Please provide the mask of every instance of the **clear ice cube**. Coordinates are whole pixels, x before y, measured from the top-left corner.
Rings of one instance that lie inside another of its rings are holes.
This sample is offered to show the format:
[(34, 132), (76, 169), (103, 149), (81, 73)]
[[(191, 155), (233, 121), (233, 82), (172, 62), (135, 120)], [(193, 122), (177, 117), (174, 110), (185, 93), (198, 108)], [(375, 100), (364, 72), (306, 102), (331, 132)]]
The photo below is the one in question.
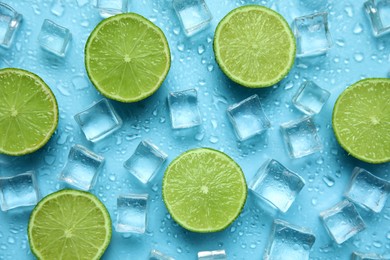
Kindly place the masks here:
[(297, 196), (304, 186), (305, 184), (304, 180), (297, 174), (289, 170), (276, 160), (272, 159), (265, 162), (259, 169), (249, 184), (249, 188), (256, 196), (282, 212), (286, 212), (294, 201)]
[(309, 155), (318, 151), (322, 150), (322, 145), (317, 133), (316, 127), (313, 121), (310, 117), (303, 117), (303, 118), (285, 123), (280, 126), (281, 132), (287, 148), (289, 155), (293, 158), (298, 158)]
[(22, 15), (18, 13), (10, 6), (4, 3), (0, 2), (0, 46), (7, 48), (11, 46), (16, 33), (21, 23), (22, 19)]
[(364, 169), (357, 167), (353, 171), (351, 181), (345, 195), (347, 198), (356, 203), (377, 213), (381, 212), (386, 202), (390, 195), (390, 182), (380, 178), (376, 176)]
[(72, 37), (70, 31), (66, 28), (55, 23), (49, 19), (45, 19), (42, 25), (38, 38), (39, 43), (41, 48), (51, 53), (60, 57), (65, 57), (65, 55)]
[(144, 184), (147, 184), (154, 177), (165, 161), (167, 157), (167, 155), (151, 142), (146, 140), (142, 140), (139, 144), (130, 158), (124, 163), (124, 167), (140, 181)]
[(4, 177), (0, 178), (0, 206), (2, 211), (8, 211), (8, 210), (20, 207), (32, 206), (37, 204), (40, 198), (38, 186), (35, 175), (34, 171), (29, 171), (27, 172), (10, 177)]
[(227, 256), (225, 250), (215, 250), (211, 251), (202, 251), (198, 252), (198, 260), (226, 260), (227, 258)]
[(263, 133), (271, 126), (270, 122), (264, 112), (262, 108), (260, 100), (258, 95), (253, 95), (238, 103), (234, 104), (229, 107), (227, 111), (229, 119), (232, 124), (235, 131), (236, 135), (240, 141), (244, 141), (250, 138)]
[(312, 81), (305, 81), (301, 86), (293, 98), (292, 101), (296, 108), (297, 108), (304, 113), (308, 115), (318, 114), (330, 96), (330, 92), (320, 87)]
[(96, 142), (106, 137), (118, 129), (122, 126), (122, 121), (118, 114), (115, 111), (112, 105), (105, 99), (103, 99), (81, 112), (75, 115), (74, 118), (81, 128), (87, 140), (94, 142)]
[(296, 38), (297, 44), (297, 57), (302, 57), (313, 56), (322, 54), (326, 52), (330, 49), (332, 45), (332, 41), (330, 33), (328, 26), (328, 14), (325, 12), (322, 12), (300, 17), (294, 19), (293, 26), (293, 31)]
[(81, 75), (77, 75), (72, 78), (72, 83), (74, 87), (76, 90), (80, 90), (85, 89), (89, 87), (89, 83), (85, 76)]
[(390, 1), (388, 0), (369, 0), (364, 3), (364, 7), (370, 21), (374, 36), (378, 37), (390, 33)]
[(99, 9), (99, 13), (102, 18), (106, 18), (114, 15), (127, 12), (128, 8), (128, 0), (97, 0), (97, 8)]
[(184, 31), (187, 36), (191, 36), (199, 32), (207, 27), (212, 19), (212, 16), (204, 0), (173, 0), (173, 6), (179, 18), (181, 24)]
[(311, 230), (308, 229), (308, 228), (296, 226), (282, 220), (276, 219), (273, 224), (273, 226), (266, 251), (264, 256), (264, 260), (309, 260), (310, 251), (316, 239)]
[(53, 14), (59, 17), (62, 16), (65, 10), (65, 6), (63, 2), (63, 0), (53, 0), (50, 9)]
[(161, 252), (157, 250), (153, 249), (153, 251), (152, 249), (149, 256), (149, 260), (175, 260), (175, 259), (169, 256), (168, 256)]
[(325, 227), (331, 237), (339, 244), (341, 244), (349, 239), (358, 233), (365, 229), (365, 224), (357, 211), (355, 207), (351, 202), (347, 200), (343, 200), (331, 208), (327, 210), (320, 213), (322, 219)]
[(64, 168), (60, 176), (60, 180), (61, 180), (79, 189), (87, 191), (91, 189), (94, 185), (97, 179), (97, 175), (98, 175), (104, 163), (104, 158), (101, 156), (96, 154), (84, 147), (80, 145), (74, 145), (69, 152), (68, 159)]
[(187, 90), (169, 93), (168, 98), (168, 104), (170, 112), (171, 122), (173, 129), (180, 129), (189, 128), (197, 126), (201, 124), (201, 118), (198, 106), (197, 91), (194, 89)]
[(148, 194), (130, 194), (128, 195), (123, 195), (118, 197), (117, 202), (117, 222), (115, 228), (117, 232), (126, 233), (138, 233), (140, 234), (145, 233), (147, 225), (147, 216), (148, 208), (147, 210), (148, 198)]
[(390, 258), (387, 258), (377, 254), (373, 253), (364, 253), (354, 252), (352, 255), (352, 256), (351, 260), (390, 260)]

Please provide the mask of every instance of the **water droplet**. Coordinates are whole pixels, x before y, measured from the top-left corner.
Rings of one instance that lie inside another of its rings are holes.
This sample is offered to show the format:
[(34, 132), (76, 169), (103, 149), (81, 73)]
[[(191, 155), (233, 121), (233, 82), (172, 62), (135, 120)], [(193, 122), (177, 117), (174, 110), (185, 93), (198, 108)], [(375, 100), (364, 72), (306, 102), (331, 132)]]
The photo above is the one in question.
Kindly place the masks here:
[(382, 243), (379, 241), (374, 241), (373, 244), (373, 246), (377, 248), (381, 248), (382, 247)]
[(133, 140), (142, 137), (138, 134), (130, 134), (132, 135), (128, 135), (124, 138), (128, 141), (132, 141)]
[(178, 253), (182, 253), (182, 251), (181, 247), (178, 247), (177, 250)]
[(185, 48), (184, 44), (180, 43), (177, 45), (177, 49), (182, 52), (183, 52)]
[(62, 1), (63, 0), (54, 0), (52, 3), (51, 8), (52, 9), (50, 9), (53, 14), (57, 16), (62, 16), (64, 12), (65, 8), (65, 6)]
[(344, 40), (336, 40), (336, 44), (341, 47), (343, 47), (345, 44)]
[(217, 120), (213, 119), (211, 119), (211, 122), (213, 129), (216, 129), (218, 125), (218, 124)]
[(205, 51), (205, 46), (203, 45), (199, 45), (198, 48), (198, 54), (200, 54), (200, 55), (204, 53)]
[(321, 157), (320, 157), (316, 159), (316, 163), (319, 165), (322, 165), (324, 161), (325, 160)]
[(363, 61), (364, 57), (365, 56), (361, 53), (359, 52), (354, 54), (354, 59), (358, 62), (359, 62)]
[(360, 34), (363, 30), (363, 28), (361, 24), (359, 23), (357, 23), (354, 28), (353, 31), (354, 34)]
[(214, 136), (211, 136), (209, 139), (210, 142), (214, 144), (218, 142), (219, 141), (218, 137)]
[(173, 29), (173, 33), (176, 35), (179, 35), (180, 33), (180, 27), (176, 27)]
[(289, 81), (285, 84), (284, 89), (287, 90), (288, 90), (294, 87), (294, 83), (291, 81)]
[(114, 182), (116, 180), (116, 176), (114, 175), (110, 175), (109, 178), (110, 181)]
[(155, 193), (156, 192), (158, 191), (158, 185), (157, 184), (153, 184), (152, 189)]
[(313, 206), (317, 205), (318, 200), (316, 199), (318, 198), (312, 198), (311, 202)]
[(47, 165), (52, 165), (54, 162), (56, 158), (54, 157), (56, 156), (50, 155), (46, 155), (44, 158), (45, 161)]
[(346, 6), (344, 10), (349, 17), (352, 17), (353, 15), (353, 10), (351, 6)]
[(195, 139), (198, 141), (202, 141), (205, 135), (204, 132), (200, 132), (195, 135)]
[(7, 241), (8, 241), (9, 244), (14, 244), (15, 243), (15, 239), (13, 237), (9, 237)]
[(332, 187), (335, 183), (335, 181), (332, 177), (328, 176), (324, 176), (322, 179), (326, 184), (328, 187)]
[(207, 67), (207, 68), (209, 72), (213, 71), (214, 67), (212, 64), (209, 64)]
[(236, 226), (235, 228), (234, 226), (230, 228), (230, 232), (233, 233), (236, 231)]

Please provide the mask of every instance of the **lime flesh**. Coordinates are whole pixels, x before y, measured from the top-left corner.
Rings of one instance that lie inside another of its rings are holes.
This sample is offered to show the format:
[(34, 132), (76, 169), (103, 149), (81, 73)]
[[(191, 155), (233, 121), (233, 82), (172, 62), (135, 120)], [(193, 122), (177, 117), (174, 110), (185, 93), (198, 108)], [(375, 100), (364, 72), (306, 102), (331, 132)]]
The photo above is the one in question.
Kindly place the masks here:
[(28, 234), (30, 246), (32, 251), (37, 258), (43, 260), (53, 260), (60, 259), (64, 260), (83, 259), (87, 260), (96, 259), (100, 259), (111, 240), (111, 219), (104, 205), (93, 195), (86, 192), (74, 190), (63, 190), (49, 195), (37, 204), (30, 217), (28, 228)]
[(170, 68), (170, 52), (167, 40), (163, 32), (155, 25), (144, 17), (134, 13), (126, 13), (117, 15), (104, 20), (98, 24), (89, 37), (85, 49), (85, 64), (89, 77), (96, 88), (105, 96), (112, 99), (123, 102), (135, 102), (146, 98), (153, 94), (160, 86), (164, 80)]
[(223, 153), (218, 151), (206, 148), (200, 148), (185, 152), (173, 161), (166, 170), (163, 181), (163, 199), (168, 210), (175, 221), (183, 227), (191, 231), (204, 233), (223, 230), (235, 220), (241, 211), (245, 203), (247, 195), (247, 187), (244, 175), (240, 167), (230, 157)]
[(268, 87), (273, 85), (280, 81), (287, 75), (294, 63), (296, 51), (296, 45), (294, 36), (289, 26), (283, 17), (274, 11), (265, 7), (254, 5), (250, 5), (237, 8), (232, 11), (223, 18), (216, 29), (214, 40), (214, 50), (217, 62), (224, 73), (232, 80), (240, 85), (253, 88)]
[(369, 163), (382, 163), (390, 161), (390, 79), (371, 78), (359, 81), (349, 87), (340, 95), (335, 104), (332, 118), (334, 131), (337, 139), (340, 144), (348, 153), (356, 158)]
[(34, 152), (46, 144), (56, 129), (58, 122), (58, 108), (56, 98), (50, 89), (41, 78), (34, 74), (24, 70), (12, 68), (9, 68), (0, 70), (0, 144), (0, 153), (11, 155), (22, 155)]

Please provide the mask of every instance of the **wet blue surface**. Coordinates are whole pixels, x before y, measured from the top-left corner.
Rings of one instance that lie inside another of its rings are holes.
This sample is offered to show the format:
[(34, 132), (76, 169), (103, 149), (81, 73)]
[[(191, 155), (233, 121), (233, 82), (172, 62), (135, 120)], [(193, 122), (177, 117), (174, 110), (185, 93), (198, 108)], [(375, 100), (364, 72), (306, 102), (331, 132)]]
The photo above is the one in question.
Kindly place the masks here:
[[(58, 100), (60, 113), (58, 129), (47, 145), (33, 154), (15, 158), (0, 155), (0, 176), (12, 176), (28, 170), (36, 170), (42, 195), (46, 195), (61, 188), (58, 178), (67, 158), (70, 147), (75, 143), (83, 145), (106, 158), (106, 163), (92, 192), (100, 198), (107, 207), (114, 221), (116, 217), (116, 199), (118, 195), (130, 193), (148, 193), (150, 200), (148, 232), (144, 235), (124, 236), (114, 231), (112, 241), (103, 259), (147, 259), (150, 250), (154, 248), (164, 252), (178, 259), (196, 259), (197, 251), (225, 249), (229, 259), (261, 259), (267, 244), (273, 218), (254, 203), (254, 198), (250, 195), (241, 216), (224, 231), (212, 234), (199, 234), (188, 232), (177, 225), (170, 217), (161, 199), (161, 187), (162, 169), (148, 187), (142, 187), (122, 166), (141, 140), (149, 139), (169, 155), (164, 167), (182, 152), (194, 147), (210, 147), (224, 151), (238, 162), (249, 181), (263, 162), (269, 158), (274, 158), (302, 176), (307, 183), (287, 213), (276, 216), (293, 224), (311, 228), (317, 239), (312, 249), (311, 259), (349, 259), (353, 251), (372, 252), (390, 255), (390, 200), (380, 214), (374, 214), (358, 208), (367, 226), (366, 230), (339, 246), (329, 237), (319, 218), (319, 213), (341, 201), (354, 167), (360, 166), (385, 179), (390, 180), (390, 164), (370, 165), (350, 157), (337, 143), (331, 127), (331, 113), (336, 98), (350, 84), (364, 77), (387, 77), (389, 70), (390, 35), (374, 39), (367, 17), (363, 12), (363, 0), (337, 1), (317, 1), (312, 5), (309, 0), (279, 1), (279, 10), (291, 23), (291, 16), (297, 13), (301, 15), (310, 13), (315, 9), (328, 11), (330, 30), (334, 44), (327, 54), (314, 58), (298, 59), (287, 78), (274, 87), (256, 90), (244, 88), (233, 83), (225, 77), (215, 62), (212, 47), (213, 33), (218, 22), (233, 8), (247, 4), (264, 4), (259, 1), (239, 0), (206, 1), (214, 17), (209, 28), (192, 38), (185, 37), (169, 0), (131, 1), (129, 9), (150, 19), (162, 29), (168, 38), (172, 54), (172, 65), (167, 78), (161, 88), (151, 97), (146, 100), (133, 104), (112, 103), (124, 121), (122, 128), (109, 137), (95, 144), (88, 142), (72, 117), (102, 97), (89, 82), (88, 88), (78, 89), (72, 85), (72, 79), (80, 75), (86, 76), (83, 51), (87, 37), (101, 19), (96, 9), (90, 3), (79, 7), (76, 0), (64, 1), (64, 13), (58, 17), (50, 11), (52, 2), (40, 0), (33, 1), (5, 0), (24, 16), (23, 23), (11, 49), (1, 49), (0, 66), (27, 69), (41, 76), (53, 90)], [(302, 113), (293, 107), (291, 99), (304, 80), (311, 80), (332, 94), (320, 113), (314, 117), (323, 146), (323, 151), (298, 159), (289, 158), (281, 137), (279, 127), (281, 123), (302, 117)], [(244, 143), (238, 142), (226, 114), (227, 107), (254, 94), (258, 94), (272, 125), (264, 135)], [(196, 136), (182, 137), (176, 135), (171, 129), (166, 97), (169, 92), (190, 89), (197, 88), (202, 122), (201, 130)], [(11, 211), (6, 213), (0, 211), (0, 259), (33, 259), (27, 241), (26, 229), (30, 211), (22, 212)], [(47, 18), (68, 28), (74, 36), (65, 59), (55, 59), (39, 48), (37, 40), (42, 21)]]

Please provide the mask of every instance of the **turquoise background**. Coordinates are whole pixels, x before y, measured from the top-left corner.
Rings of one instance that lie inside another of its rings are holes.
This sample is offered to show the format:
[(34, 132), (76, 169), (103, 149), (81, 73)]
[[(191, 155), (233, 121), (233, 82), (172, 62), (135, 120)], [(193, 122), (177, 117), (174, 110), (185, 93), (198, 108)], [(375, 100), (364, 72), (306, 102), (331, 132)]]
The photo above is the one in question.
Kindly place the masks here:
[[(89, 4), (79, 7), (76, 0), (65, 0), (65, 11), (60, 18), (50, 12), (51, 1), (3, 0), (23, 15), (24, 19), (12, 49), (0, 51), (0, 66), (27, 69), (41, 76), (53, 90), (59, 102), (60, 118), (58, 128), (48, 144), (34, 154), (18, 157), (0, 156), (0, 176), (12, 176), (28, 170), (36, 170), (42, 196), (52, 193), (60, 188), (58, 177), (66, 161), (70, 147), (75, 143), (84, 145), (106, 158), (106, 163), (92, 192), (100, 198), (107, 207), (114, 222), (116, 218), (116, 199), (119, 194), (148, 192), (150, 199), (148, 232), (144, 235), (127, 236), (114, 232), (112, 242), (102, 259), (147, 259), (150, 249), (157, 249), (178, 259), (196, 259), (197, 251), (225, 249), (229, 259), (261, 259), (267, 242), (273, 218), (254, 203), (254, 198), (250, 195), (242, 213), (236, 221), (224, 231), (212, 234), (199, 234), (188, 232), (177, 225), (170, 217), (161, 199), (161, 181), (163, 168), (149, 186), (143, 187), (121, 166), (142, 139), (150, 139), (169, 155), (164, 167), (182, 152), (194, 147), (211, 147), (225, 152), (236, 160), (242, 168), (249, 182), (259, 167), (268, 158), (275, 158), (305, 179), (306, 185), (288, 212), (277, 216), (294, 224), (311, 228), (317, 239), (312, 249), (311, 259), (349, 259), (353, 251), (372, 252), (390, 255), (390, 200), (380, 214), (374, 214), (358, 208), (367, 225), (367, 229), (341, 245), (337, 245), (327, 234), (319, 218), (319, 212), (331, 207), (342, 199), (353, 168), (358, 165), (385, 179), (390, 180), (390, 164), (370, 165), (350, 157), (337, 143), (331, 127), (331, 113), (336, 98), (347, 86), (362, 78), (371, 77), (388, 77), (389, 68), (390, 36), (374, 39), (367, 17), (363, 12), (363, 0), (339, 1), (281, 1), (279, 10), (290, 21), (290, 16), (296, 13), (311, 13), (315, 8), (329, 11), (330, 29), (334, 44), (328, 54), (314, 58), (298, 59), (288, 77), (273, 87), (255, 90), (243, 88), (226, 78), (215, 62), (212, 47), (213, 35), (216, 25), (233, 8), (247, 4), (273, 4), (265, 1), (234, 0), (206, 1), (214, 17), (209, 28), (192, 38), (185, 37), (169, 0), (130, 0), (129, 10), (144, 15), (160, 27), (167, 36), (172, 51), (172, 65), (167, 78), (161, 88), (151, 97), (146, 100), (132, 104), (113, 103), (124, 122), (122, 128), (109, 137), (95, 144), (88, 142), (72, 116), (102, 98), (92, 85), (82, 90), (75, 89), (70, 81), (77, 75), (85, 75), (83, 50), (87, 37), (101, 19), (96, 8)], [(314, 117), (324, 147), (323, 151), (300, 159), (289, 159), (280, 134), (279, 124), (301, 117), (301, 113), (292, 106), (291, 99), (304, 80), (311, 80), (332, 93), (322, 112)], [(226, 114), (227, 106), (237, 102), (253, 94), (260, 96), (265, 112), (269, 116), (272, 126), (264, 135), (244, 143), (238, 142)], [(171, 129), (166, 99), (168, 92), (188, 89), (194, 88), (198, 89), (199, 107), (203, 122), (199, 136), (178, 137)], [(0, 259), (33, 259), (28, 244), (26, 228), (30, 211), (24, 212), (0, 212)], [(40, 49), (37, 40), (42, 21), (47, 18), (70, 29), (74, 36), (65, 59), (55, 59)], [(336, 181), (330, 188), (322, 179), (328, 175)]]

